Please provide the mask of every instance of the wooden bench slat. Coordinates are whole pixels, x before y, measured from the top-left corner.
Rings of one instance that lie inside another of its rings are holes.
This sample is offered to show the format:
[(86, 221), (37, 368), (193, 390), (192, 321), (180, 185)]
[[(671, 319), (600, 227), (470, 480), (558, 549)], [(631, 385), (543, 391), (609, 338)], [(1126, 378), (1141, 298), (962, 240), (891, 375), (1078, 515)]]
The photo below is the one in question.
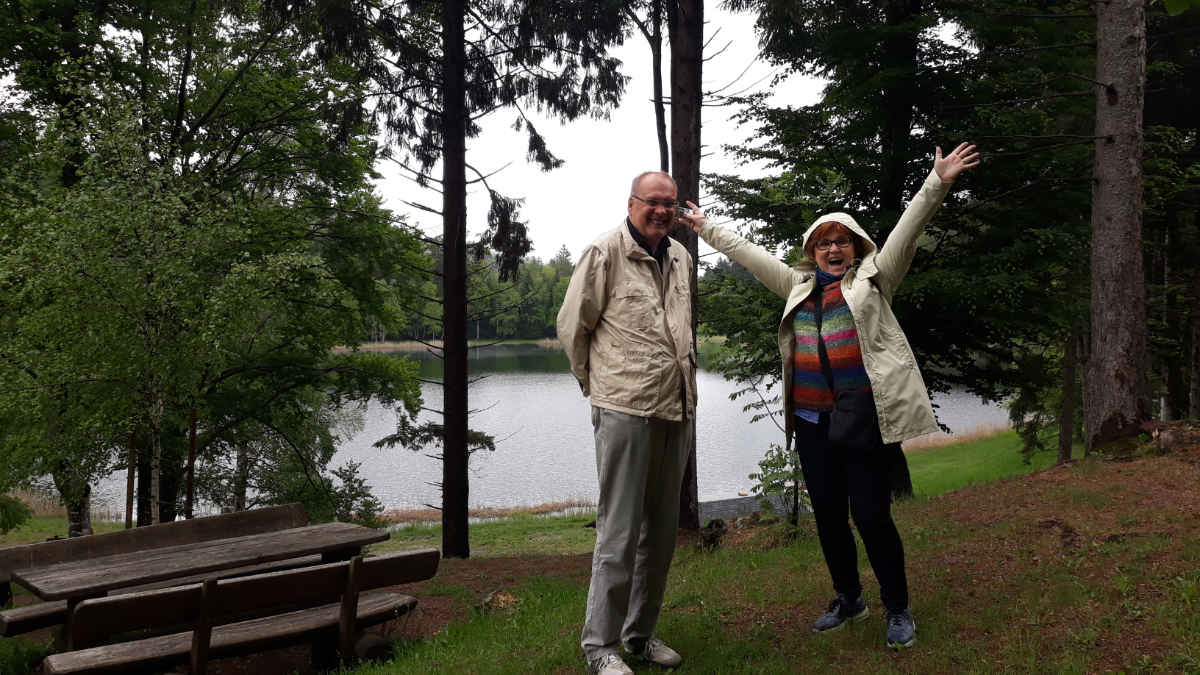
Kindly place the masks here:
[(58, 599), (103, 592), (135, 583), (141, 585), (172, 579), (180, 574), (179, 565), (185, 564), (190, 574), (206, 574), (230, 567), (262, 563), (342, 549), (358, 550), (361, 546), (385, 540), (390, 536), (385, 532), (345, 523), (325, 523), (222, 540), (208, 541), (162, 549), (112, 555), (96, 560), (62, 563), (49, 568), (18, 569), (14, 578), (25, 585), (35, 585), (44, 599)]
[[(64, 601), (45, 601), (23, 607), (0, 611), (0, 636), (8, 637), (62, 624), (66, 622), (68, 602)], [(320, 564), (321, 559), (319, 555), (308, 556), (225, 570), (215, 573), (215, 578), (223, 579), (310, 566)], [(124, 594), (171, 587), (201, 583), (204, 579), (214, 577), (214, 572), (207, 575), (195, 575), (127, 589), (117, 589), (113, 594)]]
[[(212, 617), (214, 625), (243, 619), (251, 612), (274, 613), (337, 601), (345, 588), (348, 563), (341, 562), (221, 580), (214, 589), (213, 603), (220, 611)], [(102, 641), (107, 636), (146, 627), (190, 624), (198, 617), (201, 604), (200, 585), (189, 585), (85, 600), (78, 604), (72, 617), (71, 645), (86, 647)], [(362, 559), (362, 591), (433, 577), (441, 556), (435, 548), (417, 551), (385, 554)]]
[(87, 559), (204, 541), (208, 541), (306, 526), (308, 519), (302, 504), (288, 504), (280, 506), (263, 508), (141, 527), (94, 535), (0, 548), (0, 582), (10, 582), (12, 570), (42, 567), (74, 560)]
[(60, 625), (65, 622), (68, 604), (66, 600), (56, 601), (40, 602), (21, 607), (0, 611), (0, 636), (7, 637), (18, 635), (53, 626)]
[[(160, 668), (187, 662), (190, 654), (192, 631), (51, 655), (43, 663), (44, 672), (51, 674), (82, 673), (124, 673)], [(221, 658), (290, 644), (338, 625), (341, 603), (332, 603), (318, 607), (213, 627), (209, 652), (210, 658)], [(416, 598), (391, 591), (378, 591), (360, 596), (357, 619), (360, 628), (382, 622), (405, 614), (418, 604)]]

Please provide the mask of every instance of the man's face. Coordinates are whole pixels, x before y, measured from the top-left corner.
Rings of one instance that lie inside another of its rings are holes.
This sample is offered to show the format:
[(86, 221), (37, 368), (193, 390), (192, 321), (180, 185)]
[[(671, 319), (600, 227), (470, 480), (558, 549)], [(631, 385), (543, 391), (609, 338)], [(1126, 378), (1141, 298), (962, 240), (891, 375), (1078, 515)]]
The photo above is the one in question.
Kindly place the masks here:
[[(656, 174), (650, 174), (640, 180), (634, 193), (628, 200), (629, 218), (634, 227), (649, 243), (652, 248), (656, 248), (661, 240), (674, 225), (675, 215), (674, 204), (677, 194), (675, 186), (669, 178)], [(664, 205), (670, 203), (670, 208)]]

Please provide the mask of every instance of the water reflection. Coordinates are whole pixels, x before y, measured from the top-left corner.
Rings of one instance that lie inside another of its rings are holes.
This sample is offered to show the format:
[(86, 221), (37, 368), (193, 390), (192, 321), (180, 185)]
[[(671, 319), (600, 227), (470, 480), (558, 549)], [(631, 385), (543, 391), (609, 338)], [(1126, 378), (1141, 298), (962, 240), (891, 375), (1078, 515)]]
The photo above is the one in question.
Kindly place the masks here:
[[(470, 373), (478, 379), (470, 388), (471, 426), (498, 439), (495, 453), (480, 453), (470, 459), (470, 507), (511, 507), (574, 499), (595, 500), (596, 490), (594, 451), (588, 401), (583, 398), (562, 352), (528, 344), (471, 349)], [(716, 374), (702, 369), (697, 376), (699, 407), (697, 415), (698, 488), (701, 501), (731, 498), (751, 488), (749, 477), (770, 442), (782, 443), (782, 433), (769, 419), (750, 424), (751, 414), (741, 411), (746, 400), (729, 398), (739, 387)], [(435, 484), (441, 481), (441, 464), (423, 454), (399, 449), (382, 450), (371, 447), (374, 441), (394, 430), (394, 415), (373, 402), (367, 409), (365, 429), (339, 447), (333, 466), (351, 459), (362, 462), (362, 470), (386, 508), (416, 508), (441, 502)], [(965, 393), (934, 397), (940, 405), (939, 417), (955, 431), (968, 431), (976, 426), (1003, 424), (1006, 412), (1000, 407), (984, 405)], [(420, 360), (423, 377), (438, 378), (442, 361), (425, 352), (396, 355)], [(441, 387), (425, 384), (422, 390), (428, 407), (440, 407)]]

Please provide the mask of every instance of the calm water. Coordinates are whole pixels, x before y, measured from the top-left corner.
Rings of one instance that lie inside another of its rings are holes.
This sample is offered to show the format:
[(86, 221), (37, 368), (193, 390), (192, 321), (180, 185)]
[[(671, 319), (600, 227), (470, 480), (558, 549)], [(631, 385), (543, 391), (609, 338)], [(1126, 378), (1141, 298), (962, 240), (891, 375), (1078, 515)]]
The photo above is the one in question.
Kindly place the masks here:
[[(470, 507), (514, 507), (577, 499), (595, 501), (597, 493), (590, 407), (568, 369), (568, 363), (562, 352), (529, 345), (499, 345), (470, 352), (472, 378), (483, 377), (470, 387), (471, 426), (496, 437), (496, 452), (476, 452), (470, 462)], [(701, 369), (698, 374), (697, 454), (699, 499), (703, 501), (732, 498), (749, 491), (753, 483), (748, 477), (770, 442), (782, 443), (783, 434), (768, 418), (751, 424), (751, 414), (741, 411), (746, 399), (730, 400), (728, 396), (738, 388), (718, 374)], [(365, 409), (363, 428), (340, 445), (330, 468), (351, 460), (362, 462), (361, 472), (387, 509), (420, 508), (427, 504), (439, 504), (440, 462), (419, 451), (372, 448), (374, 442), (395, 430), (395, 414), (372, 401)], [(962, 392), (935, 396), (939, 417), (954, 433), (968, 433), (975, 429), (1007, 424), (1007, 413), (1002, 407), (984, 404), (977, 398)], [(119, 472), (97, 486), (96, 501), (111, 511), (120, 511), (124, 501), (124, 472)], [(439, 379), (440, 362), (425, 353), (406, 355), (421, 361), (423, 377)], [(442, 392), (437, 385), (422, 385), (426, 407), (441, 408)]]
[[(497, 438), (496, 451), (475, 453), (470, 464), (470, 507), (524, 506), (570, 499), (595, 500), (597, 495), (594, 449), (588, 401), (583, 398), (561, 352), (528, 345), (502, 345), (472, 351), (471, 376), (484, 378), (470, 386), (470, 408), (479, 411), (471, 417), (471, 426)], [(757, 462), (770, 442), (782, 443), (783, 433), (768, 419), (750, 424), (751, 414), (742, 412), (743, 400), (729, 401), (729, 395), (738, 388), (718, 374), (702, 370), (698, 374), (697, 452), (699, 497), (703, 501), (736, 497), (753, 485), (747, 474), (757, 470)], [(362, 463), (362, 472), (387, 508), (414, 508), (441, 502), (435, 483), (441, 480), (441, 463), (418, 452), (372, 448), (373, 442), (394, 430), (394, 415), (373, 403), (365, 411), (365, 427), (341, 446), (332, 465), (353, 459)], [(970, 395), (962, 393), (936, 397), (940, 419), (958, 434), (980, 427), (1005, 424), (1008, 416), (1002, 407), (985, 405)], [(441, 388), (427, 384), (422, 390), (428, 407), (440, 408)], [(440, 363), (426, 358), (421, 362), (425, 377), (438, 377)]]

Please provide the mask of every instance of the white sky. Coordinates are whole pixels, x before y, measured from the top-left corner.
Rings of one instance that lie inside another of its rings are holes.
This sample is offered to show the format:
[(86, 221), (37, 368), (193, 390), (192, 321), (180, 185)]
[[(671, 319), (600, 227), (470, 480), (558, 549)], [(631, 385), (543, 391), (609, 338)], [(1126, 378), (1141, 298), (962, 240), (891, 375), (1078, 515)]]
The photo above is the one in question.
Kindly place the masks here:
[[(486, 175), (511, 162), (509, 167), (487, 180), (492, 187), (506, 196), (526, 199), (520, 217), (527, 222), (534, 256), (546, 261), (566, 244), (574, 260), (597, 235), (617, 225), (625, 215), (630, 180), (641, 171), (658, 169), (658, 150), (654, 121), (649, 47), (640, 33), (635, 33), (614, 54), (624, 62), (623, 72), (630, 77), (622, 103), (607, 120), (583, 119), (567, 124), (529, 113), (552, 153), (565, 161), (561, 168), (545, 173), (526, 161), (526, 134), (511, 130), (516, 111), (499, 110), (483, 121), (482, 136), (468, 142), (468, 162)], [(728, 48), (703, 64), (704, 91), (723, 89), (750, 65), (744, 76), (722, 93), (733, 93), (754, 85), (751, 92), (770, 88), (773, 70), (769, 64), (756, 60), (759, 46), (753, 30), (754, 14), (729, 12), (707, 5), (705, 33), (709, 54)], [(419, 188), (389, 162), (376, 167), (385, 177), (376, 184), (386, 206), (433, 237), (442, 234), (439, 216), (412, 208), (400, 201), (406, 199), (440, 209), (441, 194)], [(700, 170), (705, 173), (740, 173), (753, 176), (753, 170), (737, 166), (720, 145), (743, 142), (753, 131), (741, 128), (729, 119), (737, 111), (730, 107), (704, 107), (701, 134), (704, 147)], [(819, 81), (794, 76), (773, 89), (772, 103), (798, 105), (817, 101), (822, 85)], [(485, 229), (488, 204), (486, 191), (480, 183), (468, 187), (468, 218), (469, 240)], [(669, 57), (664, 53), (664, 88), (669, 96)], [(701, 254), (709, 251), (701, 241)], [(440, 166), (432, 174), (440, 176)]]

